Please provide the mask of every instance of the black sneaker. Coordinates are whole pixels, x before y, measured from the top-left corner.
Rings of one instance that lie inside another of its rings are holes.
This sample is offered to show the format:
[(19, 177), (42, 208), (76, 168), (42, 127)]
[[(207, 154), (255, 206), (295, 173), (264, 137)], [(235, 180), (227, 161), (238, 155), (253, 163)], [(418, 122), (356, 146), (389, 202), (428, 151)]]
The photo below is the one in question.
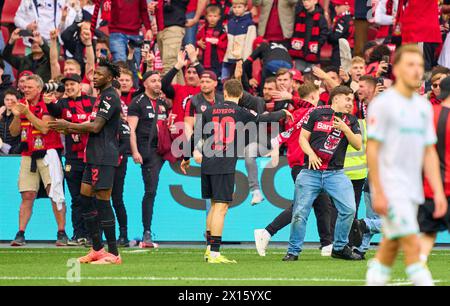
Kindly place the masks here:
[(338, 251), (334, 249), (333, 250), (331, 256), (332, 257), (337, 259), (352, 260), (362, 260), (362, 257), (359, 255), (353, 252), (351, 248), (348, 245), (343, 248), (343, 249)]
[(367, 259), (365, 257), (366, 252), (362, 252), (357, 249), (354, 249), (353, 252), (358, 255), (361, 256), (362, 260), (363, 260)]
[(86, 241), (84, 245), (86, 248), (91, 248), (93, 247), (93, 243), (92, 238), (88, 237), (87, 239), (86, 237)]
[(61, 231), (62, 232), (58, 232), (57, 235), (56, 246), (59, 247), (64, 246), (68, 246), (68, 241), (69, 241), (68, 237), (65, 232)]
[(287, 253), (289, 254), (286, 254), (284, 258), (283, 257), (282, 261), (296, 261), (298, 260), (298, 256), (291, 254)]
[(68, 242), (67, 246), (84, 246), (86, 244), (87, 238), (75, 236), (73, 236)]
[(118, 240), (117, 241), (117, 246), (120, 247), (129, 247), (129, 241), (127, 237), (120, 236)]
[(143, 238), (141, 244), (140, 242), (140, 247), (143, 248), (157, 248), (158, 246), (158, 244), (153, 242), (151, 238), (151, 232), (149, 231), (145, 231), (143, 235)]
[(18, 232), (15, 237), (15, 239), (9, 244), (14, 247), (18, 247), (26, 245), (25, 237), (23, 233), (19, 232)]
[(362, 243), (363, 235), (362, 226), (360, 223), (362, 222), (359, 220), (355, 219), (353, 222), (349, 235), (349, 246), (354, 247), (360, 247)]
[(361, 219), (359, 220), (359, 224), (361, 231), (364, 233), (362, 234), (370, 233), (370, 229), (369, 228), (364, 220), (365, 219)]

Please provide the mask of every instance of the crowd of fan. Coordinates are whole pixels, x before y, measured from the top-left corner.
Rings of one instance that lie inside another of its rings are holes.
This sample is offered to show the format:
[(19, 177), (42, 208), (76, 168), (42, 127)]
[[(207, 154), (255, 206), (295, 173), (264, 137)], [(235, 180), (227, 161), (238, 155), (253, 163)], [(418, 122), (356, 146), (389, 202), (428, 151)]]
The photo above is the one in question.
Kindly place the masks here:
[[(22, 0), (15, 16), (15, 28), (10, 34), (1, 53), (0, 68), (0, 155), (20, 154), (20, 136), (12, 137), (8, 128), (14, 117), (12, 108), (24, 95), (24, 83), (30, 75), (37, 75), (45, 82), (44, 91), (52, 94), (55, 100), (67, 97), (67, 90), (61, 80), (74, 80), (81, 83), (82, 93), (94, 98), (93, 73), (100, 59), (105, 58), (117, 63), (121, 68), (117, 86), (125, 109), (130, 105), (134, 97), (143, 91), (142, 80), (147, 71), (160, 71), (162, 77), (162, 93), (168, 101), (176, 122), (183, 122), (190, 96), (200, 93), (200, 72), (208, 70), (218, 82), (217, 90), (221, 90), (223, 82), (231, 78), (239, 78), (248, 93), (264, 98), (265, 103), (263, 111), (273, 112), (284, 108), (294, 113), (307, 103), (328, 105), (330, 90), (341, 85), (349, 86), (355, 93), (353, 116), (365, 119), (367, 102), (394, 83), (390, 63), (393, 50), (403, 43), (418, 43), (422, 48), (426, 63), (426, 72), (420, 94), (427, 96), (432, 104), (439, 104), (440, 81), (450, 74), (450, 40), (447, 36), (449, 25), (450, 2), (436, 0), (412, 2), (393, 0), (372, 1), (375, 7), (369, 7), (350, 0), (165, 0), (156, 1), (136, 0), (106, 0), (102, 1), (84, 0), (33, 1)], [(257, 175), (256, 165), (249, 156), (246, 161), (254, 204), (262, 201)], [(20, 39), (26, 46), (25, 54), (17, 57), (12, 51)], [(290, 128), (292, 123), (282, 120), (279, 132)], [(14, 75), (8, 75), (4, 71), (14, 71)]]

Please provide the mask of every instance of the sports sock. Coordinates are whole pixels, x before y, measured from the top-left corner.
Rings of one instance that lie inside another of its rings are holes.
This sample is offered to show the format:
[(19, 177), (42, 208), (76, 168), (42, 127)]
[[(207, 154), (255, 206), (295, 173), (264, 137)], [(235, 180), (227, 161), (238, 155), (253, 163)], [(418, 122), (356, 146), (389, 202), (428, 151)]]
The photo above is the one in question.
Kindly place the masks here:
[(210, 242), (211, 238), (211, 233), (208, 229), (206, 232), (206, 236), (207, 246), (210, 246), (211, 244), (211, 240)]
[(85, 222), (86, 228), (89, 234), (92, 239), (93, 245), (93, 249), (96, 251), (102, 250), (103, 246), (101, 242), (100, 232), (100, 228), (98, 218), (98, 213), (94, 205), (95, 198), (82, 195), (81, 194), (80, 199), (83, 210), (83, 217)]
[(100, 225), (105, 235), (107, 241), (108, 247), (108, 252), (116, 256), (119, 254), (117, 246), (115, 226), (115, 218), (114, 213), (111, 206), (110, 200), (103, 200), (97, 199), (96, 204), (97, 204), (97, 208), (99, 215)]
[(389, 280), (390, 278), (392, 269), (391, 268), (380, 263), (377, 259), (374, 259), (368, 263), (368, 269), (366, 277), (366, 285), (369, 286), (385, 286)]
[(434, 286), (432, 276), (430, 272), (426, 266), (423, 263), (419, 262), (414, 264), (410, 265), (406, 268), (406, 272), (409, 278), (415, 286)]
[(420, 261), (425, 264), (426, 264), (428, 260), (428, 256), (424, 254), (420, 254)]
[(220, 252), (220, 247), (222, 239), (222, 237), (220, 236), (211, 236), (211, 253), (216, 252)]

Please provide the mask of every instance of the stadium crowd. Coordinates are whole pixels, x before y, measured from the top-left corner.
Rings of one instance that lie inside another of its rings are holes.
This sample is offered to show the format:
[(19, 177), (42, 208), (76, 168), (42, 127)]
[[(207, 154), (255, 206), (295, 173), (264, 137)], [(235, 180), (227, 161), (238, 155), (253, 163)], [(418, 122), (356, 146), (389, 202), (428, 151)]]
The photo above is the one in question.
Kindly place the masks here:
[[(257, 157), (271, 154), (273, 159), (286, 154), (294, 182), (304, 167), (323, 171), (344, 169), (345, 175), (333, 177), (311, 203), (317, 218), (322, 255), (355, 260), (364, 258), (373, 235), (381, 231), (381, 218), (371, 209), (366, 151), (367, 135), (366, 121), (368, 104), (394, 84), (393, 53), (403, 44), (417, 44), (423, 53), (425, 68), (422, 84), (416, 91), (433, 105), (439, 105), (450, 96), (450, 41), (449, 30), (450, 0), (381, 0), (373, 2), (344, 0), (87, 0), (20, 0), (3, 2), (0, 71), (0, 155), (22, 154), (19, 188), (22, 198), (19, 216), (19, 230), (11, 245), (25, 246), (25, 232), (35, 198), (50, 196), (57, 224), (57, 246), (96, 244), (92, 237), (94, 213), (86, 210), (89, 195), (83, 184), (104, 184), (109, 193), (96, 193), (97, 205), (111, 199), (119, 227), (118, 246), (128, 246), (127, 215), (123, 197), (128, 158), (141, 165), (145, 191), (142, 203), (143, 247), (157, 247), (152, 240), (151, 227), (160, 171), (165, 161), (186, 166), (189, 154), (182, 156), (170, 149), (176, 136), (192, 139), (197, 117), (211, 105), (223, 102), (224, 83), (232, 79), (239, 79), (245, 91), (238, 105), (259, 115), (270, 114), (266, 135), (248, 139), (244, 154), (253, 206), (265, 200), (258, 181)], [(262, 257), (272, 236), (299, 217), (295, 202), (264, 229), (255, 229), (255, 243)], [(103, 126), (91, 126), (87, 129), (47, 124), (57, 118), (75, 124), (82, 124), (100, 116), (109, 122), (115, 105), (106, 103), (116, 94), (120, 98), (120, 125), (99, 134)], [(298, 222), (293, 224), (288, 252), (284, 261), (297, 260), (304, 229)], [(111, 249), (112, 242), (111, 225), (112, 212), (98, 208), (100, 226)], [(65, 229), (66, 211), (63, 191), (65, 179), (70, 193), (72, 229)], [(95, 151), (86, 148), (95, 133), (102, 136), (105, 144)], [(338, 117), (343, 125), (320, 128), (324, 116)], [(362, 197), (366, 205), (366, 219), (355, 219)], [(113, 167), (114, 171), (92, 168), (87, 179), (85, 168), (94, 158), (96, 167)], [(221, 241), (207, 229), (207, 240), (214, 250)], [(312, 140), (303, 137), (302, 127), (312, 133)], [(345, 141), (332, 133), (336, 129), (343, 132)], [(6, 14), (14, 16), (13, 23), (5, 24)], [(425, 230), (432, 238), (440, 229)], [(118, 150), (109, 144), (118, 138)], [(320, 141), (327, 151), (316, 150)], [(318, 125), (321, 135), (314, 134)]]

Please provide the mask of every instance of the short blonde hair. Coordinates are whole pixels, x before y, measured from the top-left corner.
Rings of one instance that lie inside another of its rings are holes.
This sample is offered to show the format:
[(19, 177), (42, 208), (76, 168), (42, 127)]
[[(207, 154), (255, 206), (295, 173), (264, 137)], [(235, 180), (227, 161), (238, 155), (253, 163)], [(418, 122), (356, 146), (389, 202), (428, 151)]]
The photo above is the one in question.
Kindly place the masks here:
[(364, 64), (364, 65), (366, 64), (364, 59), (363, 58), (359, 56), (354, 56), (356, 57), (353, 57), (352, 61), (352, 65), (357, 64)]
[(246, 0), (232, 0), (232, 4), (239, 4), (248, 5), (248, 1)]
[(394, 56), (393, 63), (394, 66), (398, 64), (401, 60), (403, 55), (406, 53), (414, 53), (423, 56), (423, 54), (420, 48), (415, 44), (406, 44), (397, 49)]

